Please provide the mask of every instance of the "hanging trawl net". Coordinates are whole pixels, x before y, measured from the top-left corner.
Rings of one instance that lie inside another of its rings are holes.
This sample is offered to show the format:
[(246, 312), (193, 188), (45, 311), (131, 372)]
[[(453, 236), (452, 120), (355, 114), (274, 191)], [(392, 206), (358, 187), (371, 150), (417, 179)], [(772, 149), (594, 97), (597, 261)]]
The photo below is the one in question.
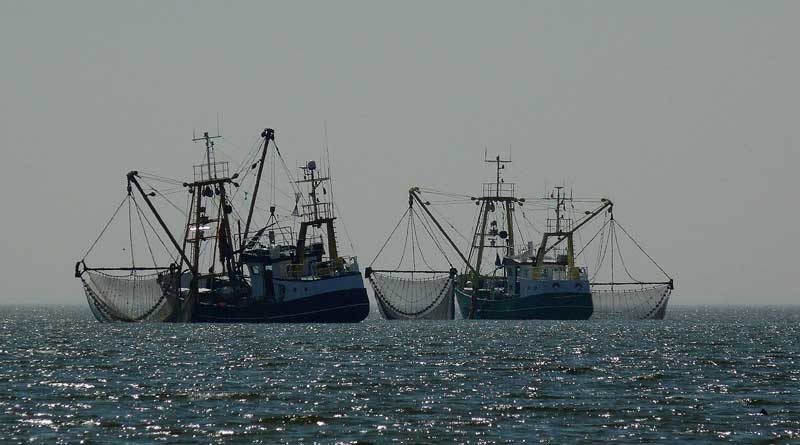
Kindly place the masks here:
[(609, 286), (592, 286), (592, 297), (594, 309), (592, 319), (630, 320), (663, 319), (672, 289), (668, 283), (648, 287), (641, 285), (636, 287), (617, 285), (607, 288)]
[(112, 275), (103, 271), (93, 270), (86, 270), (80, 275), (91, 311), (99, 321), (108, 322), (118, 321), (135, 322), (160, 322), (168, 320), (173, 314), (177, 301), (176, 294), (178, 274), (175, 270), (145, 274), (134, 271), (126, 272), (127, 275)]
[(455, 274), (435, 274), (431, 277), (419, 278), (422, 274), (418, 272), (371, 272), (368, 277), (375, 294), (381, 313), (385, 319), (394, 320), (422, 319), (435, 320), (450, 320), (454, 318), (453, 280)]

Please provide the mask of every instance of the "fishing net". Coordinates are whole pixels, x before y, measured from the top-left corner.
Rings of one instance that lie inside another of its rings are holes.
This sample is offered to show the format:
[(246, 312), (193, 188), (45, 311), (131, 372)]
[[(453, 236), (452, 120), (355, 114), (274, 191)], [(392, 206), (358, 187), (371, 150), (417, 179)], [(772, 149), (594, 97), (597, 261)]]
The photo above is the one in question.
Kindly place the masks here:
[(598, 286), (592, 286), (592, 297), (594, 309), (591, 319), (633, 320), (656, 319), (664, 319), (666, 309), (672, 288), (668, 283), (648, 287), (641, 285), (637, 287), (618, 285), (608, 288), (598, 288)]
[(142, 274), (136, 271), (131, 271), (126, 275), (113, 275), (103, 271), (91, 270), (85, 270), (80, 276), (89, 305), (94, 315), (99, 321), (108, 322), (122, 321), (129, 322), (164, 322), (172, 316), (177, 305), (177, 287), (178, 273), (174, 271), (165, 271), (156, 273)]
[(384, 318), (389, 319), (414, 319), (449, 320), (454, 318), (453, 279), (455, 274), (448, 274), (443, 276), (435, 274), (426, 278), (419, 278), (420, 273), (386, 272), (371, 272), (368, 278), (374, 291), (379, 308)]

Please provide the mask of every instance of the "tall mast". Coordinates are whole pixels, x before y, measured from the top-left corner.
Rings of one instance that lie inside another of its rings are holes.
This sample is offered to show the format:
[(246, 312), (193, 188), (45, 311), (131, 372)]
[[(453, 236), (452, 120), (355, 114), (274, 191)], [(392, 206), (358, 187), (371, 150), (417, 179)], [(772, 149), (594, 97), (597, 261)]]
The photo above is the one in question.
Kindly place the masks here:
[[(500, 203), (506, 209), (507, 228), (506, 255), (513, 255), (513, 203), (518, 201), (514, 196), (513, 184), (505, 184), (501, 176), (501, 170), (505, 169), (505, 164), (510, 163), (511, 159), (503, 159), (498, 155), (493, 159), (485, 159), (485, 163), (494, 163), (496, 171), (496, 178), (494, 183), (485, 183), (483, 196), (476, 199), (483, 202), (479, 219), (479, 224), (473, 237), (473, 244), (477, 239), (477, 248), (476, 265), (475, 269), (479, 272), (482, 263), (485, 245), (486, 231), (489, 212), (495, 211), (497, 207), (494, 203)], [(492, 231), (492, 236), (497, 235), (497, 229), (493, 222)]]
[(316, 190), (323, 182), (330, 180), (330, 177), (317, 176), (316, 171), (317, 167), (316, 162), (312, 160), (301, 168), (304, 172), (304, 180), (294, 181), (297, 183), (308, 183), (310, 188), (309, 195), (311, 199), (311, 204), (303, 205), (303, 209), (310, 209), (310, 213), (303, 212), (303, 216), (306, 221), (301, 222), (296, 249), (295, 261), (302, 264), (305, 254), (305, 240), (309, 226), (318, 227), (324, 224), (328, 239), (328, 251), (329, 257), (333, 260), (338, 258), (338, 250), (333, 223), (335, 219), (332, 202), (319, 203)]
[[(187, 225), (187, 233), (195, 232), (187, 241), (193, 246), (193, 266), (199, 273), (202, 241), (211, 239), (215, 241), (210, 268), (207, 273), (215, 274), (216, 256), (217, 250), (219, 254), (219, 261), (222, 267), (222, 273), (227, 273), (230, 278), (235, 279), (234, 274), (237, 270), (234, 260), (234, 248), (229, 216), (233, 209), (228, 200), (226, 189), (227, 184), (239, 185), (232, 181), (239, 175), (229, 176), (228, 162), (219, 162), (215, 161), (214, 140), (222, 136), (211, 136), (205, 131), (202, 137), (191, 139), (195, 142), (204, 141), (206, 157), (203, 164), (194, 166), (195, 174), (194, 182), (183, 184), (190, 188), (194, 201), (193, 213)], [(211, 229), (210, 224), (216, 225), (213, 236), (206, 236), (205, 231)], [(218, 205), (209, 205), (214, 196), (219, 196)], [(212, 209), (216, 209), (216, 215), (211, 214)], [(203, 205), (203, 197), (209, 200)]]
[(270, 140), (274, 140), (274, 129), (266, 128), (261, 135), (264, 139), (264, 143), (258, 169), (256, 180), (252, 194), (249, 210), (245, 226), (244, 236), (241, 241), (243, 245), (248, 236), (256, 200), (263, 171), (268, 145)]

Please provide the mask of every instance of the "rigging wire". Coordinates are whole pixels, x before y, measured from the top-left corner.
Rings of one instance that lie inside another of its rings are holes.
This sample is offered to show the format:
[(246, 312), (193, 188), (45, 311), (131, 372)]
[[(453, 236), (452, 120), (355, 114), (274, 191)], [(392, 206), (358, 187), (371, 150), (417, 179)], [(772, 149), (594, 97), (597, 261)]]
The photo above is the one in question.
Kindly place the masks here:
[[(441, 245), (439, 240), (433, 235), (434, 231), (430, 226), (431, 223), (427, 220), (424, 213), (421, 218), (422, 225), (434, 243), (445, 258), (448, 263), (452, 266), (452, 263)], [(431, 269), (434, 269), (429, 265), (427, 266)]]
[(170, 255), (170, 251), (166, 244), (160, 236), (155, 228), (148, 218), (145, 212), (138, 206), (138, 202), (134, 200), (134, 203), (137, 207), (140, 217), (143, 217), (165, 250), (165, 251), (171, 258), (175, 262), (175, 256)]
[(617, 221), (616, 225), (620, 227), (629, 239), (638, 247), (641, 252), (645, 254), (650, 261), (668, 278), (671, 279), (671, 278), (658, 263), (655, 262), (655, 261), (640, 245)]
[(128, 199), (130, 195), (126, 195), (117, 207), (110, 219), (107, 222), (96, 239), (95, 240), (85, 254), (82, 259), (83, 262), (86, 258), (96, 245), (97, 243), (103, 235), (117, 215), (119, 211)]
[(457, 235), (458, 234), (465, 242), (469, 243), (469, 240), (446, 218), (442, 212), (435, 207), (433, 206), (429, 206), (429, 208), (433, 209), (441, 219), (451, 227)]
[[(129, 233), (130, 245), (130, 249), (131, 263), (133, 268), (135, 268), (134, 254), (133, 249), (133, 236), (131, 208), (131, 202), (132, 198), (129, 194), (128, 207)], [(131, 270), (131, 274), (135, 273)]]
[(370, 264), (370, 266), (374, 263), (383, 251), (400, 225), (403, 221), (408, 213), (410, 208), (407, 208), (403, 214), (398, 221), (398, 222), (381, 248)]
[(142, 182), (150, 188), (150, 189), (161, 197), (169, 204), (179, 212), (185, 216), (189, 216), (184, 212), (184, 210), (179, 207), (157, 189), (150, 184), (150, 183), (143, 179), (142, 178)]
[[(413, 209), (409, 217), (409, 224), (411, 228), (411, 232), (412, 236), (411, 240), (412, 250), (411, 255), (412, 253), (412, 270), (416, 270), (416, 246), (419, 242), (415, 243), (416, 231), (414, 221), (414, 213)], [(398, 268), (399, 270), (399, 265)]]
[[(285, 162), (285, 161), (280, 153), (277, 143), (273, 139), (273, 144), (276, 148), (276, 152), (283, 168), (288, 177), (291, 178), (291, 172)], [(293, 191), (297, 194), (302, 194), (302, 193), (296, 183), (290, 181)]]
[(145, 239), (147, 247), (151, 256), (152, 261), (154, 267), (157, 267), (156, 260), (149, 241), (142, 217), (142, 213), (135, 198), (132, 199), (136, 208), (137, 214), (142, 230), (143, 235)]
[[(618, 240), (618, 235), (617, 237), (615, 233), (614, 241), (617, 247), (617, 250), (619, 258), (627, 275), (632, 281), (636, 282), (640, 282), (641, 281), (637, 279), (632, 276), (628, 269), (623, 257), (622, 256), (621, 251)], [(615, 227), (616, 225), (616, 221), (614, 221)]]
[(152, 173), (138, 171), (138, 176), (141, 178), (145, 178), (174, 185), (182, 186), (184, 182), (176, 179), (163, 176)]
[(343, 214), (340, 212), (336, 203), (332, 196), (331, 201), (338, 216), (338, 218), (341, 222), (341, 225), (344, 231), (348, 241), (351, 250), (355, 255), (356, 249), (354, 248), (354, 244), (348, 230), (344, 220), (341, 215)]
[(456, 198), (462, 198), (467, 200), (471, 200), (473, 198), (469, 195), (460, 194), (441, 191), (435, 189), (423, 188), (419, 188), (419, 191), (432, 194)]
[[(611, 243), (606, 240), (605, 234), (601, 238), (601, 242), (600, 249), (598, 252), (598, 260), (597, 264), (598, 264), (597, 268), (592, 276), (590, 281), (595, 281), (595, 279), (599, 273), (601, 269), (601, 265), (602, 265), (605, 259), (606, 253), (608, 249), (608, 245)], [(609, 231), (609, 237), (610, 235), (610, 229)], [(602, 252), (602, 256), (600, 255)]]
[(405, 256), (407, 246), (408, 242), (409, 236), (408, 236), (412, 219), (411, 219), (410, 215), (407, 220), (406, 229), (406, 237), (405, 237), (403, 249), (400, 260), (397, 265), (396, 269), (400, 269), (400, 267)]
[(237, 167), (236, 172), (237, 173), (241, 174), (244, 170), (246, 166), (251, 165), (254, 161), (255, 156), (257, 156), (258, 150), (261, 145), (261, 141), (264, 139), (259, 136), (256, 136), (250, 148), (247, 153), (242, 159), (240, 163)]
[[(517, 219), (512, 217), (511, 225), (510, 223), (509, 228), (509, 232), (518, 234), (520, 239), (522, 248), (523, 250), (527, 247), (527, 243), (521, 227)], [(515, 255), (517, 254), (515, 246), (511, 245), (511, 247)], [(516, 226), (517, 230), (514, 230), (514, 226)], [(513, 205), (509, 203), (508, 205)], [(506, 244), (508, 245), (508, 241)]]
[(606, 227), (608, 225), (609, 221), (608, 220), (604, 222), (604, 223), (591, 239), (587, 242), (575, 256), (575, 257), (579, 257), (584, 250), (589, 246)]

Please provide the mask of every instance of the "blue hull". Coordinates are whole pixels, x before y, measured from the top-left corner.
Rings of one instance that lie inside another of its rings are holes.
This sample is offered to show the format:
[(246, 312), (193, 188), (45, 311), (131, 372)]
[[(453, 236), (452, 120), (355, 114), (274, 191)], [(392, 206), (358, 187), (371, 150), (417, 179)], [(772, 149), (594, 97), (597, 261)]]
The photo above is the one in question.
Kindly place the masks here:
[(335, 291), (319, 294), (291, 301), (279, 303), (256, 303), (245, 306), (223, 306), (199, 303), (194, 306), (191, 321), (196, 322), (225, 323), (352, 323), (359, 322), (365, 319), (369, 313), (370, 306), (366, 288)]
[(554, 293), (525, 296), (510, 296), (506, 298), (493, 299), (474, 298), (460, 290), (456, 290), (456, 296), (463, 318), (468, 319), (523, 320), (533, 319), (546, 320), (586, 320), (590, 318), (593, 312), (593, 305), (590, 293)]

